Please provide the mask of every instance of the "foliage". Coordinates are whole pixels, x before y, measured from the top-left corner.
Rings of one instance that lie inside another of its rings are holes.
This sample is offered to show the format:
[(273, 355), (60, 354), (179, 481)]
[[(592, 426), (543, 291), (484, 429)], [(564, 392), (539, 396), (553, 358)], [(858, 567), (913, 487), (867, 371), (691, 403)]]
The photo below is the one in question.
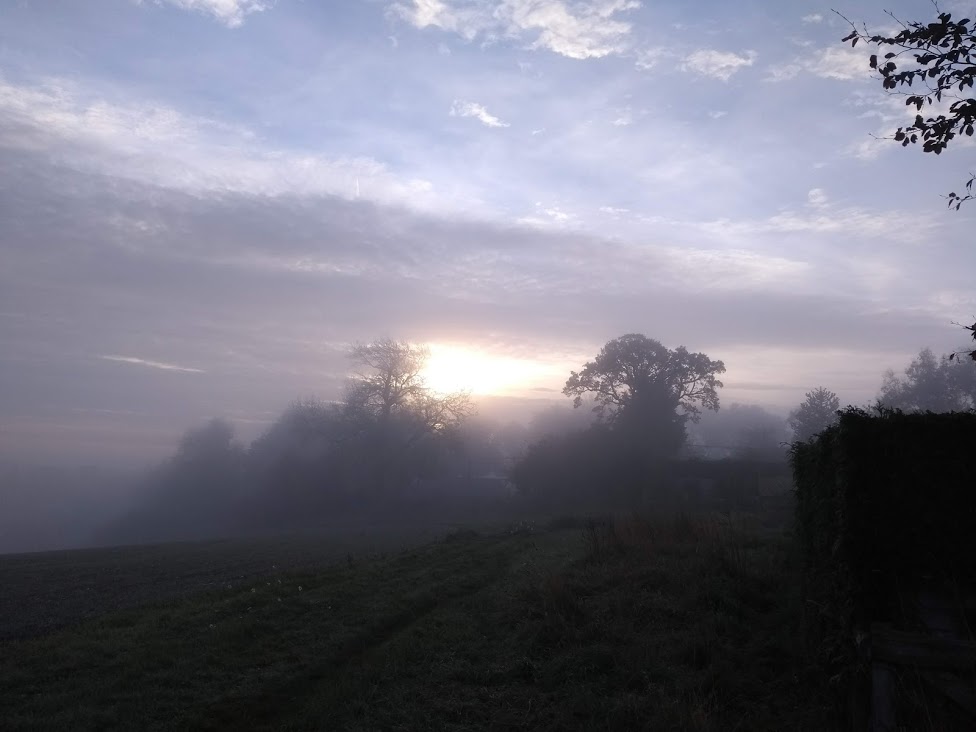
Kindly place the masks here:
[(785, 462), (785, 445), (789, 435), (785, 418), (754, 404), (732, 403), (719, 411), (704, 413), (700, 421), (689, 429), (690, 434), (688, 447), (692, 454), (708, 458), (734, 457)]
[(976, 435), (976, 414), (909, 414), (883, 409), (875, 416), (850, 407), (841, 414), (840, 420), (812, 441), (793, 443), (791, 457), (797, 494), (796, 531), (802, 564), (805, 599), (811, 611), (808, 618), (809, 639), (831, 674), (857, 674), (856, 632), (865, 630), (871, 622), (889, 622), (910, 630), (917, 620), (904, 600), (925, 578), (968, 586), (976, 579), (976, 549), (972, 527), (976, 517), (976, 494), (970, 482), (976, 463), (972, 445)]
[(515, 462), (509, 475), (521, 494), (538, 503), (559, 505), (564, 511), (569, 506), (607, 508), (613, 506), (623, 508), (647, 480), (652, 468), (652, 462), (644, 451), (630, 443), (620, 440), (604, 426), (582, 432), (573, 432), (561, 435), (551, 435), (531, 445)]
[[(949, 354), (949, 361), (953, 360), (958, 355), (968, 355), (972, 361), (976, 361), (976, 348), (973, 351), (969, 352), (962, 351)], [(970, 331), (973, 340), (976, 341), (976, 321), (971, 326), (962, 326), (964, 330)]]
[(976, 364), (953, 360), (946, 355), (938, 359), (930, 349), (924, 348), (904, 371), (904, 377), (899, 377), (891, 370), (886, 371), (878, 401), (886, 407), (900, 409), (904, 411), (925, 411), (940, 412), (963, 411), (976, 407)]
[(584, 394), (591, 393), (595, 395), (596, 405), (594, 409), (598, 414), (614, 418), (646, 394), (650, 400), (660, 400), (675, 409), (679, 407), (693, 421), (697, 421), (700, 411), (699, 406), (717, 411), (719, 404), (717, 389), (723, 385), (715, 376), (726, 371), (722, 361), (712, 361), (704, 353), (689, 353), (683, 345), (671, 351), (658, 342), (640, 334), (628, 334), (608, 342), (593, 361), (586, 363), (580, 372), (573, 371), (563, 390), (564, 394), (574, 397), (574, 406), (580, 406)]
[(186, 539), (221, 535), (234, 529), (241, 519), (241, 508), (246, 503), (247, 485), (245, 478), (245, 451), (234, 439), (234, 428), (225, 420), (213, 419), (203, 426), (189, 429), (183, 436), (174, 455), (151, 471), (146, 480), (144, 502), (108, 527), (105, 538), (117, 543), (140, 542), (175, 538)]
[(839, 399), (835, 393), (821, 386), (805, 394), (805, 400), (794, 410), (790, 413), (788, 421), (790, 427), (793, 431), (794, 440), (805, 441), (826, 429), (837, 420), (837, 413), (840, 408)]
[[(853, 30), (841, 40), (855, 46), (860, 41), (877, 46), (879, 53), (886, 48), (891, 48), (880, 59), (877, 53), (870, 56), (869, 66), (879, 72), (884, 90), (891, 92), (901, 89), (907, 106), (914, 106), (919, 113), (912, 124), (898, 128), (893, 139), (905, 146), (921, 142), (923, 151), (939, 155), (957, 135), (973, 136), (976, 125), (976, 99), (972, 95), (976, 73), (976, 22), (968, 18), (953, 20), (949, 12), (940, 12), (936, 21), (925, 23), (915, 21), (899, 22), (901, 30), (893, 35), (872, 34), (851, 24)], [(974, 175), (966, 182), (964, 195), (953, 192), (948, 195), (948, 206), (958, 209), (962, 203), (973, 199)], [(949, 101), (946, 111), (925, 117), (921, 114), (922, 108)]]
[(716, 375), (725, 372), (724, 363), (709, 359), (704, 353), (689, 353), (684, 346), (670, 350), (657, 341), (640, 334), (628, 334), (608, 342), (593, 361), (586, 363), (580, 372), (573, 371), (563, 390), (565, 395), (574, 397), (574, 406), (579, 407), (585, 395), (593, 395), (595, 404), (593, 411), (615, 430), (622, 439), (630, 439), (659, 456), (667, 456), (675, 454), (686, 438), (685, 425), (686, 420), (698, 421), (702, 408), (717, 410), (720, 404), (717, 389), (723, 385)]

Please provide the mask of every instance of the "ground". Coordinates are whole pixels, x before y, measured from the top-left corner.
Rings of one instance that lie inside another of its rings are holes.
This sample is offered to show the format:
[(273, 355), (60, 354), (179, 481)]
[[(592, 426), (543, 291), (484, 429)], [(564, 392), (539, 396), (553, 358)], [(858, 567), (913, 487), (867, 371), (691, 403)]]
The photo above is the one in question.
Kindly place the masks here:
[[(35, 623), (37, 599), (19, 589), (20, 604), (2, 607), (7, 639), (0, 641), (0, 699), (4, 729), (47, 729), (610, 730), (830, 729), (825, 695), (806, 666), (797, 640), (798, 611), (787, 535), (757, 532), (726, 517), (648, 521), (634, 518), (595, 523), (564, 521), (542, 528), (523, 526), (487, 534), (461, 531), (405, 552), (311, 556), (309, 543), (303, 552), (273, 551), (274, 543), (179, 545), (143, 549), (142, 563), (120, 549), (0, 558), (3, 587), (46, 587), (42, 605), (68, 605)], [(178, 591), (180, 577), (185, 575), (193, 591)], [(140, 576), (154, 566), (161, 580)]]

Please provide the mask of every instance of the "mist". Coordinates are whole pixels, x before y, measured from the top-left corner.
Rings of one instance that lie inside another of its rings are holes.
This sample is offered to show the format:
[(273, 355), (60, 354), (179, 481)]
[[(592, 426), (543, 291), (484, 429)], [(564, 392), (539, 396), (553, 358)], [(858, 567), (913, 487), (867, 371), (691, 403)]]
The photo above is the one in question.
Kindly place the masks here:
[(976, 228), (975, 0), (891, 0), (891, 5), (649, 0), (87, 0), (2, 3), (0, 16), (0, 729), (354, 729), (685, 730), (976, 729), (976, 498), (972, 444), (976, 436)]

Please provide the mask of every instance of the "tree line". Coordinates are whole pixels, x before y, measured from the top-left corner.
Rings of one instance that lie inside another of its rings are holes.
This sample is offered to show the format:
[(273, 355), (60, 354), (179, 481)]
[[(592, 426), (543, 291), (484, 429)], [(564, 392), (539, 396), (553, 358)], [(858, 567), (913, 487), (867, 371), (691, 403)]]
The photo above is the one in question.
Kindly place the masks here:
[[(116, 541), (212, 536), (239, 530), (310, 525), (350, 516), (413, 510), (432, 515), (452, 501), (501, 500), (514, 490), (523, 498), (545, 500), (555, 511), (579, 498), (608, 499), (612, 492), (663, 484), (679, 462), (707, 456), (707, 447), (725, 447), (724, 458), (740, 464), (785, 464), (788, 441), (808, 439), (834, 422), (841, 401), (825, 386), (811, 390), (786, 420), (755, 405), (732, 404), (719, 419), (722, 362), (682, 347), (671, 349), (641, 334), (627, 334), (608, 342), (591, 361), (569, 375), (562, 393), (572, 399), (573, 411), (553, 407), (540, 413), (529, 427), (478, 419), (469, 393), (436, 394), (422, 378), (429, 353), (423, 346), (388, 339), (355, 346), (349, 353), (352, 371), (342, 398), (336, 401), (297, 400), (249, 447), (238, 442), (229, 423), (219, 418), (185, 432), (173, 456), (154, 468), (146, 478), (145, 497), (137, 509), (109, 529), (106, 538)], [(890, 370), (884, 376), (877, 403), (906, 410), (957, 411), (976, 407), (976, 365), (923, 350), (899, 376)]]

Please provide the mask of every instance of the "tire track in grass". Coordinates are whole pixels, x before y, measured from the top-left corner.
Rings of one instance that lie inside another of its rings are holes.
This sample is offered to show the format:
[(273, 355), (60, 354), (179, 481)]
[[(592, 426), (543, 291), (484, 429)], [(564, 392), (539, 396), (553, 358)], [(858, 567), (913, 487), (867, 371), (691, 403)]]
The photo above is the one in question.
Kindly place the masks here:
[[(325, 659), (302, 673), (264, 686), (259, 692), (246, 698), (226, 697), (208, 706), (190, 725), (194, 729), (212, 730), (233, 729), (279, 729), (278, 721), (300, 706), (323, 684), (340, 679), (350, 665), (363, 662), (371, 653), (438, 609), (460, 601), (485, 589), (505, 577), (510, 567), (532, 544), (526, 540), (503, 537), (465, 542), (460, 555), (465, 559), (480, 543), (488, 551), (478, 559), (475, 569), (452, 579), (429, 586), (403, 610), (370, 623), (364, 630), (344, 642)], [(429, 570), (433, 573), (458, 560), (458, 554), (453, 552)]]

